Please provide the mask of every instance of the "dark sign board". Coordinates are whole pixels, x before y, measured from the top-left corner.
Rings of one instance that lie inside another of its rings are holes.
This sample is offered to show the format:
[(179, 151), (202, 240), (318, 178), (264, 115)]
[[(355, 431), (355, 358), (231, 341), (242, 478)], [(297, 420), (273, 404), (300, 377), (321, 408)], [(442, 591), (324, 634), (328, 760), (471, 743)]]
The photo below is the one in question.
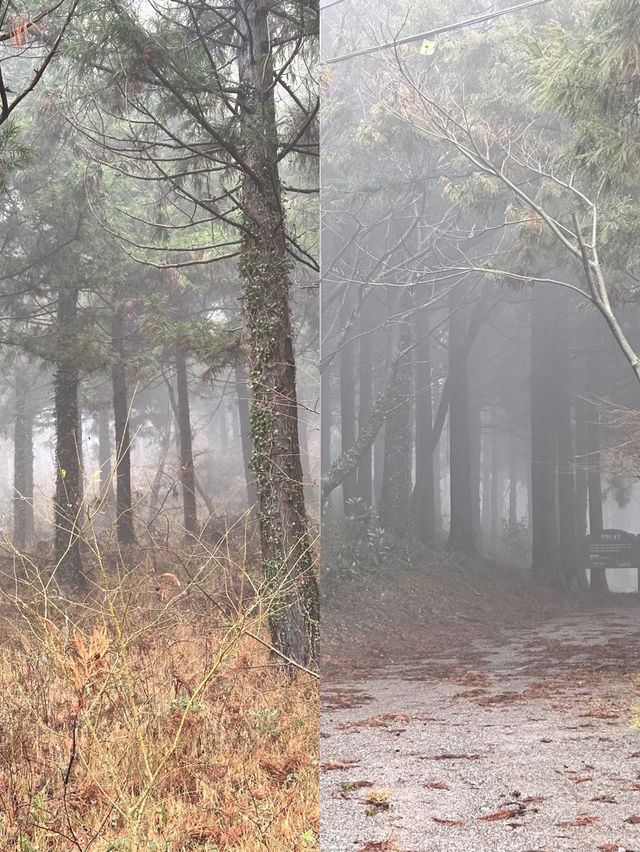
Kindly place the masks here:
[(598, 534), (588, 535), (586, 539), (589, 559), (589, 567), (596, 568), (640, 568), (640, 537), (622, 530), (614, 529), (607, 529)]

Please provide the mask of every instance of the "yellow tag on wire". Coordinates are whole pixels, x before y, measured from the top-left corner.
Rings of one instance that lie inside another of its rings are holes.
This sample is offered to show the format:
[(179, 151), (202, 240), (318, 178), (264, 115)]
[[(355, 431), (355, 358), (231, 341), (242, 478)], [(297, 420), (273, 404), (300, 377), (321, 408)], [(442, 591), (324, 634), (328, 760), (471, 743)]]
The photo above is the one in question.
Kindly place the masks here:
[(420, 55), (430, 56), (435, 52), (436, 46), (436, 40), (424, 39), (420, 51)]

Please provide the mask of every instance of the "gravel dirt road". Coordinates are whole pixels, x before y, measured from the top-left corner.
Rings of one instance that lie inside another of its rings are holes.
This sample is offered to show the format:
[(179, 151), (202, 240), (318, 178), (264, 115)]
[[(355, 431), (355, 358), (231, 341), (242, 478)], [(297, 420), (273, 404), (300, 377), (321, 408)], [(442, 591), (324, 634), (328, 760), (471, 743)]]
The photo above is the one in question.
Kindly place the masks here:
[(495, 639), (470, 637), (455, 650), (410, 663), (385, 664), (366, 678), (325, 683), (321, 719), (321, 852), (558, 852), (562, 851), (640, 852), (640, 729), (634, 725), (640, 694), (636, 681), (640, 671), (640, 608), (611, 606), (502, 630)]

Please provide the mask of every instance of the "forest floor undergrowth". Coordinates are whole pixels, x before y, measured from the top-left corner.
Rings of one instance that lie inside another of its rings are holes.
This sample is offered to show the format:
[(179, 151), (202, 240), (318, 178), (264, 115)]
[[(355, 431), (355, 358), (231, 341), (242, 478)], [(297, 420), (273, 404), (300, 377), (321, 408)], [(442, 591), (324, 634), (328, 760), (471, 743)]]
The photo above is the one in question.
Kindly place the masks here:
[[(436, 567), (396, 573), (392, 589), (375, 579), (348, 590), (323, 611), (325, 660), (321, 718), (321, 852), (561, 852), (624, 852), (640, 851), (640, 731), (634, 723), (640, 712), (640, 603), (634, 594), (565, 601), (514, 580), (505, 567), (455, 563), (445, 556)], [(355, 599), (359, 592), (367, 592), (372, 605), (358, 608)], [(343, 618), (351, 608), (350, 631)]]
[(248, 586), (256, 573), (244, 550), (189, 548), (177, 544), (171, 551), (101, 552), (84, 593), (73, 593), (31, 562), (17, 580), (5, 559), (0, 584), (0, 850), (106, 852), (224, 852), (233, 851), (310, 852), (318, 848), (317, 683), (303, 672), (291, 680), (263, 645), (270, 639), (265, 621), (266, 600), (258, 588), (243, 594), (236, 577), (242, 573)]

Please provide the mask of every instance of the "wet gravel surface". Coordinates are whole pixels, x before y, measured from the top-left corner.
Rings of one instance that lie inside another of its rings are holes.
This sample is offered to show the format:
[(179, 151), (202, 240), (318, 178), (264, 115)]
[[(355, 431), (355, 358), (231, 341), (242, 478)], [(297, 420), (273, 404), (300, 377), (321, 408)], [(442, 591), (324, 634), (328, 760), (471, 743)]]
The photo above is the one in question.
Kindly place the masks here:
[(539, 627), (503, 635), (494, 642), (469, 639), (465, 650), (446, 658), (389, 666), (356, 683), (328, 683), (324, 688), (321, 722), (321, 852), (397, 852), (554, 852), (565, 851), (640, 852), (640, 730), (633, 721), (640, 712), (636, 679), (640, 673), (640, 620), (638, 611), (611, 610), (555, 619)]

